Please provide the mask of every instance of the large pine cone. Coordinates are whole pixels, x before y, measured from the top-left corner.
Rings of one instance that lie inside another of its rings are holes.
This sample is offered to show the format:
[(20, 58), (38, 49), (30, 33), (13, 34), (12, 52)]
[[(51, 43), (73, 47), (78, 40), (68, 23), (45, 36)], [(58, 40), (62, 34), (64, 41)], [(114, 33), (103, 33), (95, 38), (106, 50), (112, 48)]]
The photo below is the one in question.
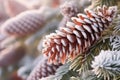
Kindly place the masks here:
[(4, 35), (5, 32), (5, 34), (19, 37), (28, 35), (37, 31), (38, 30), (44, 25), (45, 19), (43, 15), (44, 14), (38, 13), (40, 12), (36, 10), (34, 11), (26, 11), (22, 13), (17, 16), (6, 21), (1, 27), (1, 31)]
[(38, 80), (44, 77), (48, 77), (50, 75), (54, 75), (56, 71), (62, 64), (61, 63), (55, 64), (50, 63), (47, 61), (48, 60), (44, 58), (42, 62), (39, 62), (35, 68), (33, 70), (27, 79), (28, 80)]
[(77, 16), (79, 17), (72, 17), (72, 22), (67, 22), (66, 26), (65, 28), (61, 28), (58, 30), (56, 30), (56, 33), (53, 33), (45, 37), (47, 38), (44, 40), (43, 47), (44, 45), (43, 53), (49, 57), (49, 61), (55, 62), (57, 61), (61, 61), (63, 64), (67, 58), (70, 57), (74, 59), (77, 55), (86, 51), (90, 48), (90, 46), (94, 44), (100, 37), (103, 30), (109, 27), (110, 23), (111, 23), (113, 18), (114, 18), (116, 11), (117, 11), (115, 6), (107, 8), (108, 7), (103, 6), (101, 9), (101, 7), (97, 7), (96, 13), (95, 11), (85, 10), (85, 13), (88, 15), (80, 14), (80, 12)]

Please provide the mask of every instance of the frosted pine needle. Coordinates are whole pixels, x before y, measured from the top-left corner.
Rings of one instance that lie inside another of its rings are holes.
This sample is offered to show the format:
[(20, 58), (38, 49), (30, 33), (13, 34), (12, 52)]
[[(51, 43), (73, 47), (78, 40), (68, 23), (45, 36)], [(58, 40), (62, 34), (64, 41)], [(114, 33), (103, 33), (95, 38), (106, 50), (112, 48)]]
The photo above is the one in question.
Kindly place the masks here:
[(79, 17), (72, 17), (72, 22), (67, 22), (65, 28), (61, 28), (58, 30), (56, 30), (56, 33), (51, 33), (50, 35), (46, 36), (46, 39), (44, 40), (43, 47), (44, 47), (43, 52), (45, 55), (49, 57), (49, 61), (55, 62), (58, 61), (62, 61), (60, 62), (65, 63), (65, 60), (69, 58), (70, 56), (73, 59), (79, 54), (84, 52), (88, 50), (92, 44), (93, 45), (101, 36), (102, 31), (104, 31), (104, 29), (108, 28), (114, 17), (117, 9), (116, 10), (116, 6), (113, 6), (108, 8), (105, 6), (101, 7), (98, 7), (96, 11), (85, 10), (86, 15), (80, 13), (76, 15)]
[(112, 50), (120, 50), (120, 36), (111, 36), (110, 39), (111, 44), (110, 45), (112, 46)]
[(93, 60), (91, 67), (92, 65), (93, 71), (98, 77), (104, 77), (104, 80), (112, 80), (109, 78), (114, 76), (114, 74), (119, 74), (120, 76), (120, 51), (111, 51), (107, 50), (109, 51), (103, 51), (103, 49), (97, 57), (96, 55), (94, 62)]
[(75, 16), (80, 10), (79, 7), (80, 9), (80, 7), (77, 2), (76, 0), (72, 0), (68, 2), (67, 0), (64, 4), (63, 3), (60, 7), (62, 15), (69, 17)]
[(44, 24), (45, 19), (44, 18), (43, 14), (40, 13), (36, 10), (32, 11), (27, 11), (20, 14), (19, 15), (8, 20), (1, 26), (1, 32), (4, 34), (15, 36), (22, 37), (20, 36), (25, 36), (35, 32), (41, 28)]

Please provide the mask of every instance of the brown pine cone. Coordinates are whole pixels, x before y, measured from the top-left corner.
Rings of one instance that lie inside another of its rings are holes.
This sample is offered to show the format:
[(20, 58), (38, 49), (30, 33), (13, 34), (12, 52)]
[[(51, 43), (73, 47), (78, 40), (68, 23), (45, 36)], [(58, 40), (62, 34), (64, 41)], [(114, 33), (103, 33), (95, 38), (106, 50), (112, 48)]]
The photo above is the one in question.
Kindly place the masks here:
[(19, 61), (25, 54), (25, 48), (21, 46), (19, 45), (21, 44), (15, 44), (11, 46), (10, 46), (7, 48), (6, 48), (0, 52), (0, 67), (8, 66), (13, 64)]
[(1, 32), (4, 34), (15, 36), (19, 37), (28, 35), (33, 33), (40, 29), (44, 24), (45, 20), (43, 15), (41, 14), (36, 10), (37, 11), (26, 11), (22, 13), (17, 16), (6, 21), (1, 27)]
[(45, 37), (47, 38), (44, 40), (43, 47), (44, 45), (43, 53), (49, 57), (49, 61), (55, 62), (58, 61), (62, 61), (60, 62), (64, 63), (66, 59), (70, 57), (70, 58), (74, 59), (77, 55), (86, 51), (90, 48), (90, 46), (94, 44), (97, 40), (98, 41), (104, 29), (108, 28), (114, 17), (117, 10), (116, 11), (116, 6), (110, 7), (108, 8), (104, 6), (101, 8), (102, 7), (97, 7), (96, 13), (95, 11), (85, 10), (85, 13), (88, 15), (80, 14), (80, 12), (77, 16), (79, 17), (72, 17), (72, 22), (67, 22), (66, 26), (65, 28), (61, 28), (58, 30), (56, 30), (56, 33), (53, 33)]
[(44, 58), (43, 61), (38, 63), (37, 65), (30, 74), (28, 78), (26, 79), (29, 80), (38, 80), (44, 77), (47, 77), (51, 75), (54, 75), (56, 71), (62, 64), (58, 63), (59, 64), (53, 64), (48, 62), (47, 59)]

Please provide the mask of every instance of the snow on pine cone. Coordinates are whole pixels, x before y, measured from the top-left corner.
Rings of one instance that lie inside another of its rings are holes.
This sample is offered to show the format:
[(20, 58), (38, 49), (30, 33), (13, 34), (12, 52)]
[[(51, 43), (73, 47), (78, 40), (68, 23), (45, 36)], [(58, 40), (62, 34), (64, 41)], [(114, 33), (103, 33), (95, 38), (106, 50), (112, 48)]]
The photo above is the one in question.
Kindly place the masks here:
[[(61, 12), (63, 16), (70, 17), (74, 16), (79, 12), (81, 11), (80, 7), (77, 0), (71, 0), (68, 2), (69, 1), (63, 2), (65, 3), (61, 5), (60, 8), (60, 12)], [(75, 6), (75, 4), (76, 4), (76, 5)]]
[(84, 52), (88, 50), (93, 43), (94, 43), (100, 38), (101, 34), (101, 33), (104, 29), (108, 28), (114, 17), (118, 7), (114, 6), (108, 8), (105, 6), (102, 7), (97, 7), (96, 12), (94, 11), (89, 10), (85, 9), (85, 11), (86, 15), (78, 13), (80, 14), (76, 15), (79, 17), (72, 17), (72, 22), (67, 22), (66, 26), (65, 28), (61, 28), (58, 30), (56, 30), (56, 33), (51, 33), (50, 35), (46, 36), (46, 38), (43, 43), (43, 48), (44, 46), (43, 53), (48, 56), (49, 60), (53, 62), (60, 61), (63, 63), (65, 62), (68, 57), (69, 59), (69, 57), (73, 59), (79, 54)]
[(56, 71), (62, 64), (60, 63), (55, 64), (51, 63), (50, 64), (46, 58), (42, 58), (44, 59), (37, 64), (37, 65), (30, 74), (27, 79), (28, 80), (38, 80), (44, 77), (47, 77), (51, 75), (54, 75)]
[(6, 34), (9, 35), (21, 37), (21, 36), (25, 36), (34, 32), (35, 32), (42, 27), (45, 21), (44, 16), (40, 13), (38, 12), (40, 11), (34, 10), (32, 11), (26, 11), (22, 13), (17, 16), (6, 21), (1, 27), (1, 32)]

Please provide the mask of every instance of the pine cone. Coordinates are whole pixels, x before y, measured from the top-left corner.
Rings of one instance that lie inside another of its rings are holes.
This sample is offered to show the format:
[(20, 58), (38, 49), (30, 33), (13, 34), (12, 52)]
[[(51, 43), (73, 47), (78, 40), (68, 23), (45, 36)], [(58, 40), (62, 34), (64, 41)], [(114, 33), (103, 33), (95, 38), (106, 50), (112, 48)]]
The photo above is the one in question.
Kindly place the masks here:
[(79, 5), (77, 0), (72, 0), (68, 2), (67, 0), (64, 4), (63, 4), (60, 6), (61, 12), (63, 16), (70, 17), (76, 16), (77, 13), (80, 12), (80, 6), (77, 5)]
[(0, 67), (2, 67), (10, 65), (15, 63), (19, 61), (25, 54), (25, 48), (21, 46), (19, 45), (21, 44), (16, 44), (11, 46), (10, 46), (7, 48), (6, 48), (0, 52)]
[(43, 25), (45, 21), (44, 18), (44, 16), (40, 13), (37, 11), (27, 11), (25, 12), (24, 12), (15, 17), (10, 19), (4, 23), (1, 27), (1, 32), (4, 34), (15, 36), (19, 37), (28, 35), (35, 32), (40, 29)]
[(38, 63), (37, 65), (33, 70), (27, 79), (28, 80), (38, 80), (44, 77), (48, 77), (50, 75), (54, 75), (59, 66), (63, 65), (59, 63), (57, 64), (53, 64), (48, 62), (47, 59), (43, 59), (43, 61)]
[(116, 8), (115, 6), (107, 8), (108, 7), (103, 6), (102, 8), (100, 7), (97, 8), (97, 12), (88, 10), (85, 10), (85, 13), (88, 15), (80, 14), (79, 12), (78, 17), (72, 17), (72, 22), (67, 22), (66, 27), (67, 28), (62, 28), (58, 30), (56, 30), (56, 33), (53, 33), (47, 36), (46, 37), (43, 44), (44, 50), (43, 48), (43, 53), (49, 57), (49, 61), (55, 62), (57, 61), (61, 61), (63, 64), (67, 58), (70, 57), (73, 59), (79, 54), (84, 52), (88, 50), (90, 47), (92, 45), (100, 38), (101, 34), (104, 29), (108, 28), (108, 27), (112, 21), (113, 17), (114, 17), (116, 12)]

